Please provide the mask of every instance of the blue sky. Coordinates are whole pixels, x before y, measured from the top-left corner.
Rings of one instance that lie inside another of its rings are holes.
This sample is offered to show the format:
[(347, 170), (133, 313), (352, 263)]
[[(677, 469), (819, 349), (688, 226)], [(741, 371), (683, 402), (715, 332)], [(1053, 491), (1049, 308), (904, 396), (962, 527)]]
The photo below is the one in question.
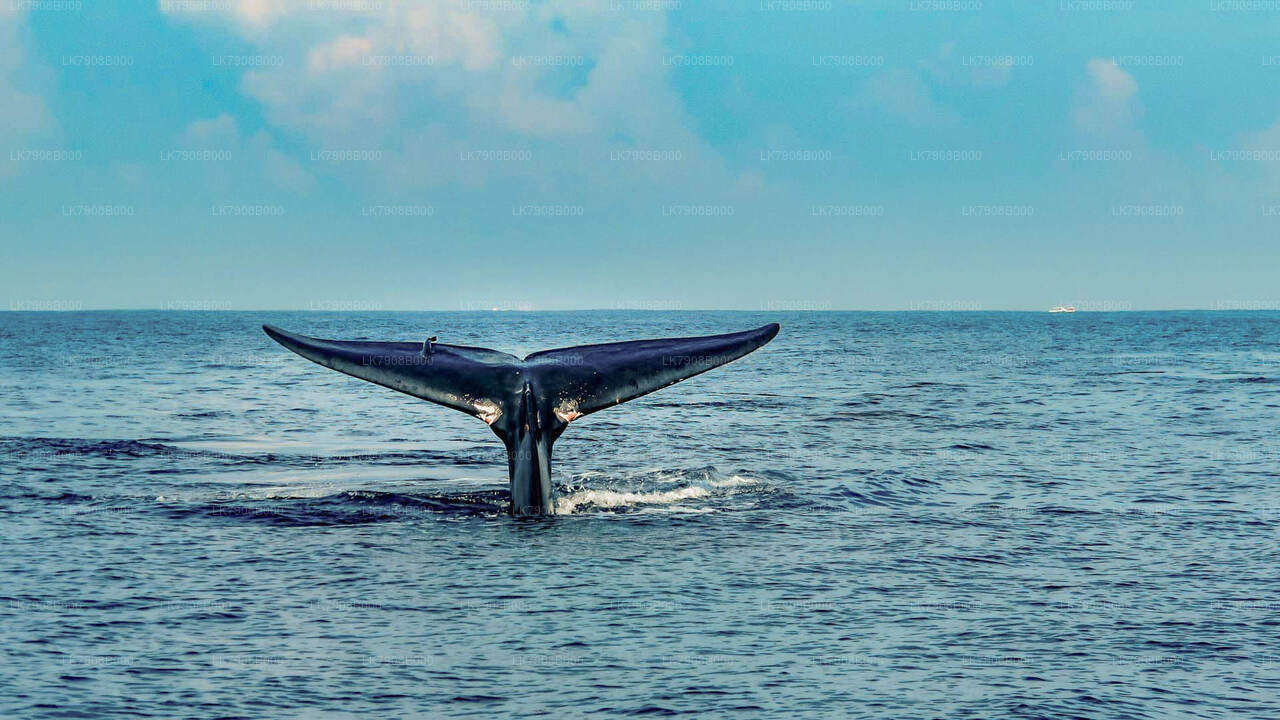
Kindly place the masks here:
[(1088, 309), (1280, 308), (1280, 3), (1205, 2), (944, 0), (703, 2), (656, 0), (394, 2), (390, 0), (172, 0), (155, 3), (0, 0), (0, 274), (11, 308), (444, 309), (512, 308), (1039, 309), (1066, 302)]

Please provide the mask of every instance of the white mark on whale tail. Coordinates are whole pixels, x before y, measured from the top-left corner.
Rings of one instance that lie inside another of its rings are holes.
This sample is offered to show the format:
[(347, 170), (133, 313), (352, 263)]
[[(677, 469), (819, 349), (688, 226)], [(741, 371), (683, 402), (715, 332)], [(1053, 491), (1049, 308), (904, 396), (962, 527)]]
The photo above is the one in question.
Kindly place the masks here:
[(472, 404), (482, 420), (487, 424), (492, 425), (501, 415), (501, 410), (497, 404), (487, 401), (477, 401)]

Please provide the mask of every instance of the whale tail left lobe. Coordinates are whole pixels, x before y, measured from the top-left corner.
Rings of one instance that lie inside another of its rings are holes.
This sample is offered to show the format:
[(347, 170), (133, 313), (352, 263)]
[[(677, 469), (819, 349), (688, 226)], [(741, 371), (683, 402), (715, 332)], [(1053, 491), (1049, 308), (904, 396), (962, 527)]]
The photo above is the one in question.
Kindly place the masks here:
[(473, 415), (491, 424), (503, 411), (501, 404), (516, 386), (514, 375), (520, 362), (515, 356), (487, 349), (431, 343), (426, 353), (422, 342), (387, 342), (324, 340), (296, 334), (265, 324), (262, 329), (273, 339), (296, 354), (337, 371)]

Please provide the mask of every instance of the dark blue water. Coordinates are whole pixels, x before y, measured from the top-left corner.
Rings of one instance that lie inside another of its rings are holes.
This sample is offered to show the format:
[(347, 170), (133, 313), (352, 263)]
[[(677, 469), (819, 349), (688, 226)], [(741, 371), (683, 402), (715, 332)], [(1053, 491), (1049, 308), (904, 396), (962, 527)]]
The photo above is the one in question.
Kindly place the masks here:
[[(1280, 445), (1280, 313), (1225, 313), (459, 313), (100, 313), (0, 315), (0, 717), (439, 717), (664, 715), (700, 711), (723, 717), (1039, 718), (1280, 718)], [(258, 330), (263, 321), (320, 337), (417, 340), (425, 335), (517, 353), (599, 341), (734, 331), (777, 320), (784, 328), (773, 344), (727, 367), (576, 422), (555, 447), (563, 516), (516, 521), (503, 514), (506, 461), (502, 446), (478, 420), (314, 366), (277, 346)]]

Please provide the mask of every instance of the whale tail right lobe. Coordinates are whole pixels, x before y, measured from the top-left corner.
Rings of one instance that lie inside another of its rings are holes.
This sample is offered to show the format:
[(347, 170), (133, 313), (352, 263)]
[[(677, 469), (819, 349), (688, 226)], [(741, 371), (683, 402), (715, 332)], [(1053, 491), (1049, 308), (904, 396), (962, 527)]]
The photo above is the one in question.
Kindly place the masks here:
[(772, 340), (780, 329), (776, 323), (753, 330), (720, 335), (633, 341), (579, 346), (533, 353), (524, 359), (525, 366), (536, 371), (539, 383), (558, 418), (565, 422), (636, 398), (697, 375), (746, 355)]

